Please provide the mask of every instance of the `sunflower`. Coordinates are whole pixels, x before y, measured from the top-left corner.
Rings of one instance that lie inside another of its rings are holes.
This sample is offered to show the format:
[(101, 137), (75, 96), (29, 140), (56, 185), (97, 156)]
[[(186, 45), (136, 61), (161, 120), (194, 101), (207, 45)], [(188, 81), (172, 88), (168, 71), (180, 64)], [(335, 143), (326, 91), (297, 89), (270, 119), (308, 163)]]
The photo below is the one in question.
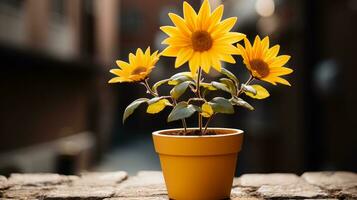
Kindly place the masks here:
[(144, 54), (142, 50), (143, 49), (138, 48), (135, 55), (132, 53), (129, 54), (129, 63), (126, 62), (121, 60), (117, 60), (116, 63), (118, 65), (119, 69), (111, 69), (110, 72), (119, 77), (112, 78), (109, 82), (110, 83), (125, 82), (136, 82), (144, 80), (151, 72), (155, 65), (159, 59), (158, 51), (157, 51), (152, 54), (150, 54), (150, 47), (148, 47), (145, 52)]
[(169, 45), (161, 54), (165, 56), (176, 57), (175, 68), (178, 68), (188, 61), (191, 72), (196, 73), (200, 66), (208, 74), (212, 66), (216, 71), (221, 71), (221, 60), (230, 63), (236, 63), (232, 55), (238, 55), (238, 49), (233, 44), (243, 39), (245, 35), (241, 33), (234, 32), (230, 32), (238, 18), (234, 17), (228, 18), (222, 21), (221, 20), (223, 13), (224, 7), (222, 4), (211, 13), (210, 5), (208, 0), (204, 0), (204, 1), (198, 13), (186, 2), (183, 3), (183, 18), (173, 13), (169, 13), (169, 16), (175, 26), (164, 26), (159, 28), (169, 36), (161, 43)]
[(239, 44), (236, 45), (240, 51), (241, 56), (243, 57), (243, 61), (253, 77), (270, 83), (274, 85), (278, 83), (290, 86), (290, 83), (286, 80), (280, 77), (281, 76), (289, 74), (293, 72), (293, 70), (289, 68), (283, 67), (289, 60), (291, 56), (283, 55), (277, 56), (280, 48), (280, 46), (276, 45), (270, 48), (269, 47), (269, 37), (265, 37), (262, 41), (259, 36), (256, 36), (253, 46), (251, 44), (248, 39), (244, 38), (244, 43), (245, 47)]

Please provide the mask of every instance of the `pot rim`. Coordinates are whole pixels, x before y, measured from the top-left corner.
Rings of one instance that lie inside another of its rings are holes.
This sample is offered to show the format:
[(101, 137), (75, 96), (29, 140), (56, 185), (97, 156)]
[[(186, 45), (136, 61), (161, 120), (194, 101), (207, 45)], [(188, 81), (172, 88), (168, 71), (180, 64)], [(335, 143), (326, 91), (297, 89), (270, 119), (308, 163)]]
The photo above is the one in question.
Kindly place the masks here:
[[(244, 133), (244, 131), (239, 129), (231, 128), (212, 127), (208, 127), (208, 130), (219, 130), (234, 131), (234, 133), (221, 134), (217, 135), (188, 135), (190, 136), (182, 135), (172, 135), (160, 134), (163, 132), (170, 131), (174, 131), (183, 130), (183, 128), (161, 129), (163, 130), (154, 131), (152, 134), (153, 135), (161, 137), (174, 138), (217, 138), (231, 136), (236, 135), (240, 135)], [(191, 128), (186, 128), (189, 130), (195, 130), (199, 129), (198, 127), (195, 127)]]

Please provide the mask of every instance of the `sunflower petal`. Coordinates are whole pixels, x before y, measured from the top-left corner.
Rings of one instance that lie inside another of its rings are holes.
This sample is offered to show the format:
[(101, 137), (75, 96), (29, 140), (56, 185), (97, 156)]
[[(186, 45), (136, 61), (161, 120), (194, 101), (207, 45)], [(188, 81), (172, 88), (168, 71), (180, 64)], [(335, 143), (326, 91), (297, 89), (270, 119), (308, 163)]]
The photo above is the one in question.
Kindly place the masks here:
[(280, 67), (284, 65), (288, 62), (291, 57), (287, 55), (282, 55), (275, 58), (273, 62), (269, 63), (273, 69), (274, 66), (275, 67)]
[(274, 81), (277, 83), (279, 83), (290, 86), (292, 85), (286, 80), (280, 77), (274, 77), (273, 80)]
[(221, 37), (216, 39), (215, 42), (219, 44), (220, 43), (226, 43), (230, 44), (238, 42), (246, 37), (246, 35), (241, 33), (235, 32), (229, 32), (225, 34)]
[(184, 0), (183, 7), (184, 19), (185, 19), (187, 23), (187, 27), (192, 31), (194, 31), (196, 28), (196, 23), (197, 15), (195, 11), (190, 4), (189, 4), (185, 1)]
[(180, 49), (181, 48), (169, 46), (168, 47), (164, 49), (161, 53), (161, 55), (173, 57), (177, 56), (178, 53)]
[(150, 47), (147, 47), (147, 48), (144, 53), (143, 56), (143, 61), (142, 61), (144, 66), (148, 66), (150, 63)]
[(138, 48), (136, 52), (136, 61), (137, 65), (141, 66), (144, 65), (145, 65), (144, 60), (144, 54), (141, 48)]
[(123, 71), (119, 69), (111, 69), (109, 72), (113, 74), (118, 76), (122, 76), (123, 75)]
[(192, 56), (193, 50), (189, 48), (183, 49), (185, 48), (182, 48), (177, 55), (177, 57), (175, 61), (175, 68), (178, 68), (179, 67), (189, 60)]
[(255, 38), (254, 42), (253, 47), (252, 57), (255, 58), (260, 58), (261, 52), (261, 40), (259, 36), (257, 35)]
[(111, 79), (107, 82), (110, 83), (117, 83), (120, 82), (118, 83), (123, 82), (130, 82), (130, 80), (122, 77), (116, 77)]
[(274, 46), (269, 49), (268, 49), (267, 53), (265, 57), (265, 61), (268, 62), (273, 58), (277, 56), (280, 49), (280, 45), (276, 45)]
[(155, 64), (158, 60), (160, 56), (159, 54), (158, 56), (158, 51), (155, 51), (150, 57), (151, 62), (155, 62)]
[(116, 63), (117, 64), (119, 68), (124, 69), (130, 67), (130, 64), (126, 62), (121, 60), (117, 60)]
[(195, 54), (194, 52), (190, 60), (189, 61), (189, 67), (192, 74), (195, 74), (197, 71), (200, 65), (200, 54), (199, 52), (195, 52)]
[(145, 57), (150, 57), (150, 46), (148, 47), (147, 48), (145, 52)]
[(129, 56), (129, 61), (130, 65), (136, 65), (136, 56), (132, 53), (130, 53)]
[(215, 59), (211, 57), (212, 67), (219, 72), (221, 72), (222, 66), (221, 67), (221, 62), (217, 59)]
[(185, 47), (190, 45), (191, 43), (192, 42), (184, 38), (170, 37), (168, 38), (166, 38), (163, 42), (162, 40), (162, 44), (173, 45), (171, 46), (181, 47)]
[(209, 73), (211, 65), (211, 61), (210, 59), (207, 51), (203, 52), (201, 52), (201, 66), (204, 72), (205, 71), (207, 73)]
[(262, 40), (262, 44), (261, 44), (263, 51), (265, 51), (269, 49), (269, 37), (267, 36), (263, 38), (265, 39)]
[(170, 36), (177, 36), (181, 35), (181, 34), (178, 28), (173, 26), (161, 26), (160, 29), (165, 33)]
[(291, 74), (293, 71), (292, 69), (284, 67), (280, 67), (276, 68), (272, 68), (270, 69), (270, 73), (276, 76), (279, 76)]
[(169, 13), (169, 16), (172, 21), (175, 25), (176, 26), (177, 26), (180, 31), (187, 36), (190, 36), (191, 32), (187, 26), (184, 19), (183, 19), (179, 16), (173, 13)]
[(253, 48), (259, 47), (257, 46), (260, 45), (261, 41), (260, 37), (257, 35), (255, 38), (253, 45)]
[(271, 77), (267, 77), (260, 79), (267, 82), (268, 82), (274, 85), (278, 85), (277, 84), (273, 79), (272, 81)]
[(235, 59), (233, 58), (234, 57), (228, 54), (221, 54), (220, 57), (220, 59), (224, 61), (229, 63), (234, 64), (236, 63)]
[(248, 59), (252, 59), (252, 54), (251, 56), (252, 52), (252, 47), (250, 41), (246, 38), (244, 38), (244, 43), (246, 51), (248, 58)]
[(221, 5), (218, 7), (213, 11), (211, 16), (210, 17), (210, 22), (211, 22), (207, 30), (207, 32), (211, 32), (215, 26), (219, 23), (222, 18), (224, 10), (224, 6), (222, 5)]
[(230, 45), (214, 45), (213, 49), (217, 52), (220, 52), (226, 54), (239, 55), (240, 53), (239, 49), (233, 45), (229, 44)]
[(249, 60), (248, 57), (247, 52), (242, 45), (238, 44), (237, 43), (237, 47), (239, 51), (239, 55), (241, 55), (244, 61)]
[(209, 25), (209, 18), (211, 14), (211, 10), (210, 5), (208, 0), (204, 0), (199, 11), (198, 16), (198, 22), (197, 26), (202, 30), (207, 30), (207, 29)]
[(212, 38), (216, 39), (217, 38), (224, 33), (228, 32), (232, 29), (235, 24), (237, 20), (237, 18), (236, 17), (232, 17), (224, 20), (218, 24), (215, 30), (213, 30), (211, 34)]

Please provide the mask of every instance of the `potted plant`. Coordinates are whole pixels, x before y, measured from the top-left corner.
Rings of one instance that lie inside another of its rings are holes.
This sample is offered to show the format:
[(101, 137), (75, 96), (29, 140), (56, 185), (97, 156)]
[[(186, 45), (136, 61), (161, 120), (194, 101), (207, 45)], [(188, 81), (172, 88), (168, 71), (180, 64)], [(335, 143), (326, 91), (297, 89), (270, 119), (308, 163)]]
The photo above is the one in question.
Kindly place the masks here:
[[(244, 34), (231, 31), (238, 18), (232, 17), (222, 20), (223, 10), (223, 5), (219, 6), (211, 12), (209, 1), (204, 0), (198, 13), (186, 2), (183, 3), (183, 18), (173, 13), (168, 14), (174, 25), (160, 27), (169, 36), (161, 43), (169, 45), (161, 52), (156, 51), (152, 53), (149, 47), (144, 51), (139, 48), (135, 54), (129, 53), (129, 62), (119, 60), (116, 62), (119, 68), (110, 70), (116, 77), (111, 79), (109, 83), (137, 82), (143, 85), (151, 97), (137, 99), (126, 108), (123, 118), (123, 123), (142, 103), (147, 105), (146, 113), (155, 114), (166, 108), (172, 109), (167, 119), (168, 122), (179, 120), (182, 124), (182, 128), (157, 131), (152, 134), (156, 151), (159, 155), (169, 197), (173, 199), (204, 199), (204, 200), (229, 198), (236, 165), (237, 155), (242, 146), (243, 130), (224, 128), (210, 128), (209, 124), (216, 114), (233, 114), (235, 105), (251, 110), (255, 110), (244, 98), (263, 99), (269, 97), (269, 92), (260, 85), (252, 82), (265, 81), (275, 85), (279, 83), (286, 85), (291, 84), (280, 76), (292, 73), (291, 69), (283, 67), (291, 57), (283, 54), (278, 57), (279, 45), (270, 47), (268, 36), (262, 39), (257, 35), (252, 45)], [(159, 60), (160, 56), (176, 57), (175, 68), (181, 67), (184, 63), (188, 63), (189, 71), (175, 74), (150, 86), (148, 78), (155, 65)], [(234, 55), (241, 56), (250, 76), (248, 80), (243, 83), (232, 73), (222, 66), (221, 62), (235, 63)], [(212, 68), (223, 75), (217, 81), (205, 81)], [(198, 125), (194, 128), (188, 128), (185, 121), (192, 116), (197, 116)], [(169, 94), (161, 94), (157, 88), (165, 84), (173, 86)], [(218, 91), (222, 91), (226, 95), (216, 96), (223, 93)], [(243, 40), (243, 44), (237, 43)]]

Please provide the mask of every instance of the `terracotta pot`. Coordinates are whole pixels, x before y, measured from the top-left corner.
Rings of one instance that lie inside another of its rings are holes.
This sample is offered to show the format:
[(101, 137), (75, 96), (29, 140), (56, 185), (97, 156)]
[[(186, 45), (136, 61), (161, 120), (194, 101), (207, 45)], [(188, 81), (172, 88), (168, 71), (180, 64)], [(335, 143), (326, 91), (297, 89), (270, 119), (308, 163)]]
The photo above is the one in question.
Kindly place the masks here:
[(170, 199), (183, 200), (215, 200), (229, 198), (236, 167), (237, 155), (241, 149), (243, 138), (243, 131), (235, 129), (221, 128), (210, 128), (210, 130), (214, 130), (219, 134), (206, 136), (183, 136), (167, 135), (170, 133), (178, 131), (183, 129), (172, 129), (157, 131), (152, 134), (156, 152), (159, 154), (161, 165), (166, 185)]

